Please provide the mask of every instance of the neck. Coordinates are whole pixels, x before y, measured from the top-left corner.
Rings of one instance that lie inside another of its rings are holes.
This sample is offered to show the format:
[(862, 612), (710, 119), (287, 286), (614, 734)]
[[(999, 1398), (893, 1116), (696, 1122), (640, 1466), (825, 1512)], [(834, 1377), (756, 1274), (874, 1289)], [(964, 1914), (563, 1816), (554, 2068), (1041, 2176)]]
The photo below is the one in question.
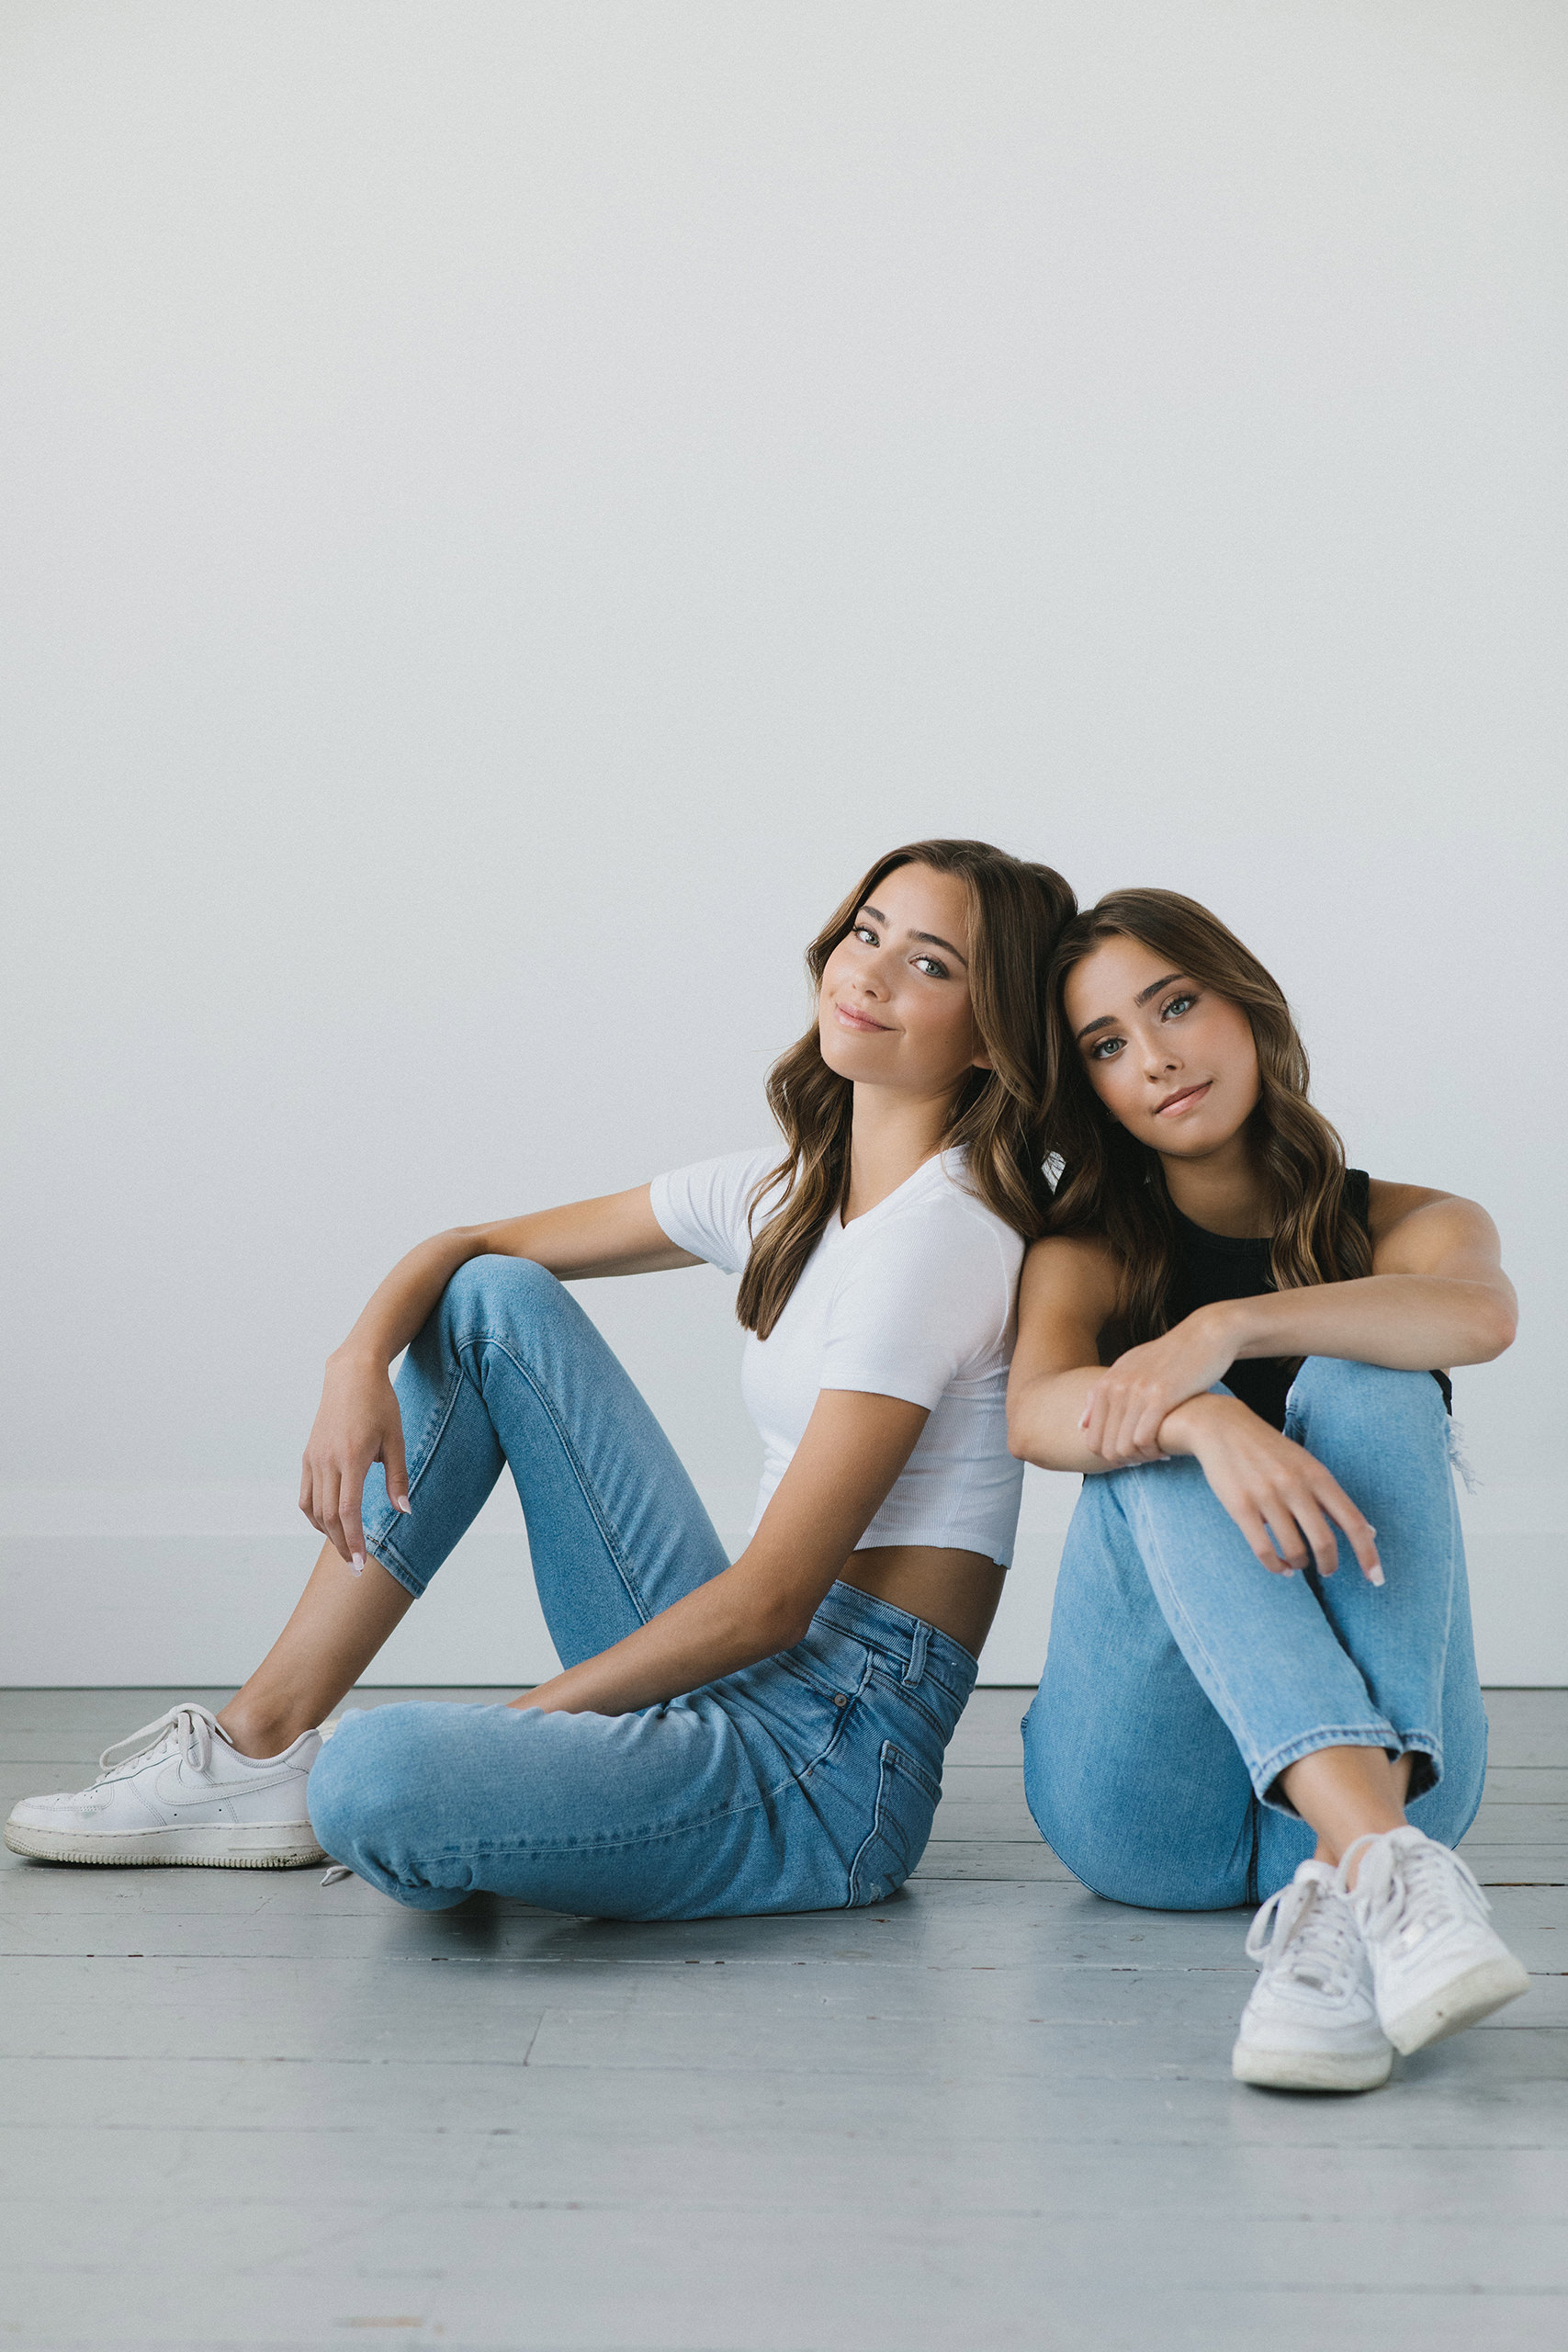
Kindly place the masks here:
[(1179, 1212), (1204, 1229), (1229, 1238), (1267, 1238), (1272, 1228), (1265, 1192), (1244, 1129), (1213, 1153), (1194, 1160), (1160, 1155), (1169, 1195)]
[(850, 1159), (850, 1180), (842, 1215), (846, 1224), (877, 1205), (942, 1148), (951, 1109), (950, 1097), (919, 1097), (857, 1084), (854, 1090)]

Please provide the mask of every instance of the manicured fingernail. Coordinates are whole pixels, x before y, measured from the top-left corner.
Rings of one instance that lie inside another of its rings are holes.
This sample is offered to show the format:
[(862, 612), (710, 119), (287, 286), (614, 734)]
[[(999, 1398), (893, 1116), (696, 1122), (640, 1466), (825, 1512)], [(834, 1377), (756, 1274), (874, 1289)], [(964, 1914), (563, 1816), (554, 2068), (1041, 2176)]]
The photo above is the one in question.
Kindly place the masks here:
[(352, 1571), (357, 1577), (363, 1573), (366, 1563), (364, 1554), (356, 1553), (352, 1555)]
[(1374, 1565), (1369, 1572), (1369, 1581), (1376, 1587), (1383, 1586), (1385, 1579), (1381, 1565)]
[(406, 1498), (396, 1498), (395, 1505), (398, 1510), (405, 1514), (412, 1514), (412, 1503)]
[(1292, 1567), (1285, 1567), (1282, 1574), (1287, 1577), (1293, 1577), (1297, 1571)]

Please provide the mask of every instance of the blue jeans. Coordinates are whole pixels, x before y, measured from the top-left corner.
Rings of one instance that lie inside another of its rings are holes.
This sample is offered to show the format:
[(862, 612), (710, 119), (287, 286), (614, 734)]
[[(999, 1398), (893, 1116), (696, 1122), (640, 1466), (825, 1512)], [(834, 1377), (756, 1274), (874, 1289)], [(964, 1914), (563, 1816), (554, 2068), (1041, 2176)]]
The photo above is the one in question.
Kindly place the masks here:
[(1339, 1570), (1327, 1581), (1310, 1569), (1288, 1578), (1264, 1569), (1190, 1458), (1088, 1476), (1065, 1546), (1043, 1678), (1024, 1724), (1026, 1792), (1035, 1821), (1060, 1858), (1092, 1890), (1129, 1905), (1199, 1910), (1258, 1903), (1287, 1883), (1316, 1842), (1277, 1786), (1285, 1767), (1323, 1747), (1363, 1745), (1413, 1756), (1409, 1818), (1442, 1844), (1456, 1845), (1476, 1815), (1485, 1771), (1486, 1724), (1474, 1660), (1464, 1561), (1441, 1395), (1430, 1375), (1315, 1357), (1305, 1361), (1290, 1394), (1285, 1431), (1324, 1463), (1375, 1526), (1386, 1584), (1371, 1587), (1342, 1542)]
[[(884, 1900), (919, 1862), (940, 1795), (942, 1754), (975, 1681), (976, 1661), (955, 1642), (910, 1614), (836, 1582), (796, 1647), (665, 1704), (615, 1717), (449, 1703), (390, 1705), (346, 1715), (309, 1776), (310, 1817), (326, 1852), (403, 1904), (437, 1910), (481, 1888), (572, 1913), (630, 1918), (681, 1918), (863, 1905)], [(392, 1510), (378, 1469), (367, 1482), (363, 1520), (369, 1551), (416, 1597), (470, 1523), (506, 1464), (519, 1487), (542, 1607), (562, 1664), (573, 1665), (614, 1644), (727, 1567), (727, 1555), (685, 1473), (643, 1398), (582, 1310), (550, 1274), (525, 1261), (486, 1256), (460, 1270), (407, 1354), (397, 1385), (411, 1476), (412, 1516)]]

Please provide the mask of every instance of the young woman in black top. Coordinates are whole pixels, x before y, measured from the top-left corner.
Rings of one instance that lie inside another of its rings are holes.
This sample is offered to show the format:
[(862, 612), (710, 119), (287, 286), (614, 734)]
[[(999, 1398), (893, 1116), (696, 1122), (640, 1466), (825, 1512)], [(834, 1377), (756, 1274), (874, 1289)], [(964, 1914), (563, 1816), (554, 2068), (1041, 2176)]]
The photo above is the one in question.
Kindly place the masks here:
[(1264, 1901), (1247, 1944), (1262, 1969), (1235, 2048), (1237, 2077), (1278, 2086), (1358, 2090), (1385, 2080), (1393, 2056), (1469, 2025), (1526, 1989), (1526, 1975), (1486, 1923), (1486, 1901), (1452, 1849), (1474, 1818), (1486, 1744), (1448, 1442), (1446, 1376), (1427, 1367), (1487, 1362), (1512, 1342), (1516, 1308), (1490, 1218), (1472, 1202), (1347, 1170), (1337, 1134), (1309, 1102), (1307, 1059), (1280, 989), (1256, 958), (1206, 910), (1168, 891), (1116, 892), (1066, 928), (1052, 962), (1050, 1136), (1064, 1162), (1049, 1232), (1026, 1261), (1009, 1407), (1013, 1451), (1044, 1466), (1087, 1474), (1059, 1576), (1046, 1671), (1025, 1726), (1027, 1791), (1043, 1834), (1088, 1885), (1122, 1902), (1181, 1909)]

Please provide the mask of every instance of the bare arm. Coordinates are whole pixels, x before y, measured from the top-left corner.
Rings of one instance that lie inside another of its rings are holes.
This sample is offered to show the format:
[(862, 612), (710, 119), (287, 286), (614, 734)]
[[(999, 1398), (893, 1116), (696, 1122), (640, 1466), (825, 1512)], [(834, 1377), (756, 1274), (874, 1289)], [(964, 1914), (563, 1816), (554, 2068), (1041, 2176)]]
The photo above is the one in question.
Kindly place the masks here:
[[(1111, 1252), (1094, 1240), (1049, 1237), (1033, 1244), (1026, 1254), (1020, 1286), (1017, 1339), (1008, 1388), (1009, 1447), (1015, 1456), (1055, 1470), (1099, 1473), (1112, 1465), (1089, 1443), (1082, 1426), (1087, 1399), (1103, 1372), (1099, 1360), (1099, 1337), (1116, 1311), (1118, 1275)], [(1157, 1460), (1161, 1450), (1154, 1443), (1132, 1459)]]
[(512, 1703), (518, 1708), (616, 1714), (660, 1703), (775, 1654), (802, 1639), (814, 1612), (899, 1475), (928, 1417), (925, 1408), (880, 1395), (823, 1390), (797, 1450), (740, 1560), (607, 1650), (558, 1675)]
[(1112, 1267), (1093, 1243), (1037, 1243), (1025, 1265), (1009, 1410), (1012, 1451), (1048, 1467), (1098, 1472), (1185, 1453), (1197, 1457), (1214, 1493), (1264, 1565), (1276, 1572), (1311, 1565), (1333, 1574), (1338, 1528), (1371, 1581), (1382, 1582), (1374, 1530), (1321, 1464), (1234, 1398), (1207, 1394), (1236, 1358), (1325, 1354), (1405, 1369), (1490, 1360), (1512, 1342), (1517, 1306), (1490, 1217), (1473, 1203), (1410, 1186), (1372, 1186), (1373, 1272), (1369, 1278), (1205, 1306), (1159, 1339), (1125, 1351), (1105, 1369), (1086, 1360), (1105, 1324), (1092, 1320)]
[(1372, 1274), (1367, 1278), (1223, 1303), (1234, 1358), (1328, 1355), (1404, 1370), (1490, 1362), (1511, 1345), (1517, 1329), (1517, 1297), (1501, 1265), (1499, 1236), (1490, 1216), (1475, 1202), (1413, 1186), (1375, 1183), (1371, 1187)]
[(321, 1403), (302, 1463), (299, 1508), (345, 1560), (360, 1566), (365, 1555), (360, 1505), (366, 1472), (377, 1461), (386, 1468), (389, 1496), (398, 1510), (409, 1509), (401, 1422), (388, 1368), (423, 1327), (455, 1273), (473, 1257), (496, 1254), (532, 1260), (564, 1280), (669, 1270), (702, 1262), (671, 1244), (653, 1216), (649, 1185), (626, 1192), (507, 1219), (450, 1229), (420, 1244), (403, 1258), (379, 1285), (347, 1337), (328, 1361)]
[(1487, 1213), (1473, 1202), (1415, 1187), (1376, 1184), (1372, 1188), (1373, 1272), (1365, 1278), (1212, 1303), (1158, 1339), (1126, 1351), (1097, 1379), (1089, 1397), (1086, 1433), (1091, 1446), (1107, 1463), (1147, 1457), (1148, 1450), (1183, 1451), (1165, 1424), (1168, 1413), (1213, 1386), (1235, 1359), (1326, 1355), (1414, 1371), (1490, 1361), (1513, 1342), (1517, 1300), (1501, 1266), (1497, 1233)]
[(1197, 1457), (1213, 1491), (1264, 1566), (1279, 1573), (1314, 1564), (1323, 1575), (1334, 1574), (1338, 1557), (1335, 1526), (1342, 1529), (1365, 1575), (1381, 1583), (1374, 1532), (1324, 1465), (1266, 1423), (1237, 1399), (1199, 1393), (1168, 1414), (1150, 1442), (1114, 1436), (1119, 1453), (1094, 1431), (1096, 1400), (1107, 1374), (1093, 1358), (1116, 1288), (1112, 1262), (1096, 1244), (1057, 1238), (1036, 1243), (1026, 1259), (1020, 1295), (1020, 1329), (1009, 1393), (1010, 1442), (1014, 1453), (1048, 1468), (1098, 1474), (1188, 1453)]

